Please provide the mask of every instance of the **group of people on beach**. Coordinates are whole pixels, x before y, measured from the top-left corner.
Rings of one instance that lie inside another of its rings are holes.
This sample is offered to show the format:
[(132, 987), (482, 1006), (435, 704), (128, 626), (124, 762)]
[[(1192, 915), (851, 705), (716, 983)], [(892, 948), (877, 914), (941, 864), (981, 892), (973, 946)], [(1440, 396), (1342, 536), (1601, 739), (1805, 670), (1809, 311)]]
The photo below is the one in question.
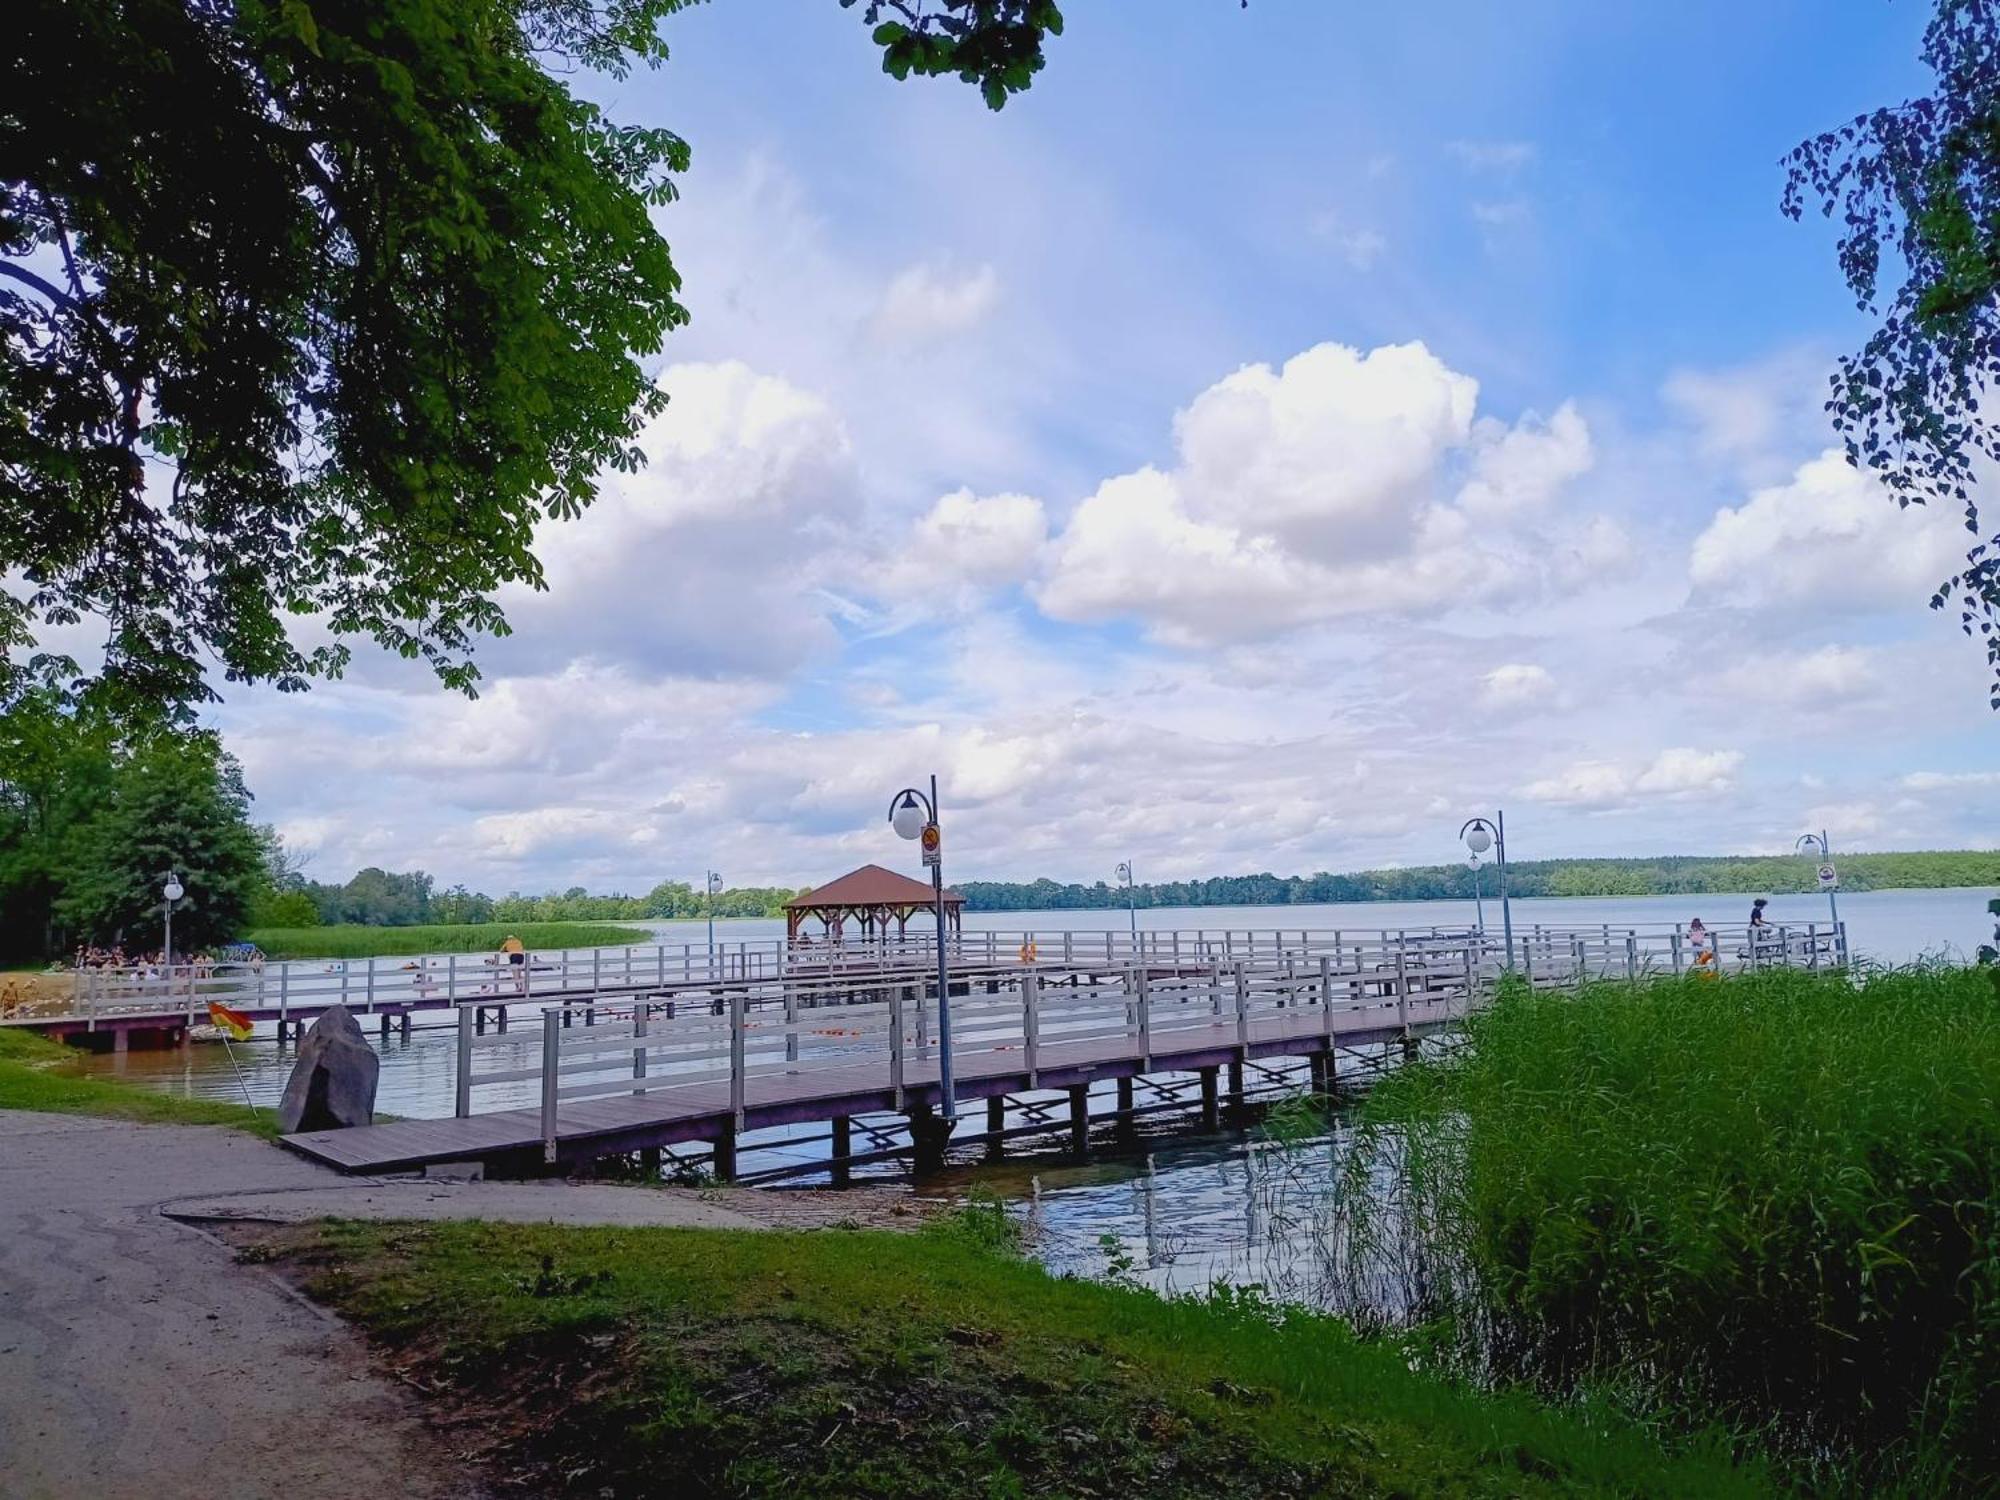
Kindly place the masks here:
[[(166, 955), (161, 949), (129, 955), (117, 944), (107, 948), (81, 944), (75, 951), (72, 966), (76, 969), (136, 969), (140, 977), (155, 978), (164, 976), (166, 968)], [(196, 977), (205, 978), (212, 976), (216, 962), (215, 958), (206, 952), (177, 955), (175, 968), (191, 966)]]

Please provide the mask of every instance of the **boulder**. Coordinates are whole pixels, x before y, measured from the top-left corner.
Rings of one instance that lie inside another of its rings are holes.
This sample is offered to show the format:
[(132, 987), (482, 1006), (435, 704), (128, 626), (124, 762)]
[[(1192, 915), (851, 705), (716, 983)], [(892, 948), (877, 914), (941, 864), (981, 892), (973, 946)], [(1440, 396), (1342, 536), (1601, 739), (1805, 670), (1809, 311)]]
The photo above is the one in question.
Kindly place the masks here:
[(307, 1032), (283, 1094), (278, 1113), (279, 1129), (285, 1134), (371, 1124), (380, 1070), (380, 1058), (366, 1041), (359, 1025), (344, 1005), (336, 1005), (320, 1015)]

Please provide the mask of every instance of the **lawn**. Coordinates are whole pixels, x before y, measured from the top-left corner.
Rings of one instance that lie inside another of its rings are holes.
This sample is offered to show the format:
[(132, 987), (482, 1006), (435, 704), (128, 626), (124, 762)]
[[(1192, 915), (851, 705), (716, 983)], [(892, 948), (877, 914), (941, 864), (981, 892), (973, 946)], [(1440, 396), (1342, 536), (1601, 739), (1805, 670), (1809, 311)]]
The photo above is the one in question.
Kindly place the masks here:
[(150, 1123), (230, 1125), (272, 1139), (277, 1135), (274, 1114), (227, 1102), (175, 1098), (112, 1081), (85, 1076), (78, 1071), (79, 1054), (64, 1045), (17, 1027), (0, 1028), (0, 1108), (112, 1117)]
[(983, 1210), (913, 1234), (834, 1229), (814, 1233), (335, 1223), (290, 1230), (244, 1256), (283, 1262), (309, 1293), (363, 1327), (400, 1379), (429, 1395), (448, 1430), (505, 1470), (504, 1484), (534, 1494), (852, 1497), (1103, 1495), (1135, 1500), (1288, 1496), (1747, 1496), (1771, 1493), (1763, 1475), (1700, 1448), (1669, 1455), (1639, 1429), (1577, 1409), (1555, 1411), (1518, 1396), (1474, 1394), (1412, 1371), (1401, 1349), (1361, 1341), (1333, 1319), (1280, 1314), (1254, 1297), (1169, 1302), (1137, 1289), (1056, 1278), (1000, 1247), (998, 1212)]
[(519, 924), (494, 923), (405, 926), (334, 925), (317, 927), (252, 929), (243, 934), (243, 940), (254, 944), (270, 959), (356, 958), (497, 951), (506, 937), (515, 936), (532, 951), (572, 948), (640, 946), (657, 941), (647, 929), (603, 923), (536, 922)]

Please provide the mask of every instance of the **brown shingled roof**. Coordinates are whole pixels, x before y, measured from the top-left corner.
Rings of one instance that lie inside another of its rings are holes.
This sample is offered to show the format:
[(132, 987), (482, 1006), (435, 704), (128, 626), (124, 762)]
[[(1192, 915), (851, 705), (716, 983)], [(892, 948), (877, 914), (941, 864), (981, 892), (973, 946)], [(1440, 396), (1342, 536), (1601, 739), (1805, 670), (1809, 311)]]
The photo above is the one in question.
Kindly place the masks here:
[[(828, 908), (906, 907), (931, 905), (935, 901), (931, 884), (898, 873), (876, 864), (869, 864), (836, 878), (815, 889), (801, 892), (785, 906), (787, 910), (808, 910)], [(947, 905), (962, 905), (964, 897), (947, 888), (943, 897)]]

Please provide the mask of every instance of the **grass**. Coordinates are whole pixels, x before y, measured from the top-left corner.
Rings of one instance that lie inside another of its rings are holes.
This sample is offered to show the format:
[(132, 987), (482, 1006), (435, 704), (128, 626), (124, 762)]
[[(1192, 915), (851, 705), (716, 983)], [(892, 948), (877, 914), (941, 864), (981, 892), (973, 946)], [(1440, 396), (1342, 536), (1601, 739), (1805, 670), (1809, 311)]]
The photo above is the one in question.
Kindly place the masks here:
[(1444, 1064), (1406, 1070), (1373, 1093), (1355, 1169), (1398, 1178), (1400, 1215), (1374, 1248), (1440, 1278), (1439, 1308), (1456, 1321), (1459, 1357), (1558, 1394), (1609, 1386), (1639, 1408), (1678, 1422), (1726, 1425), (1779, 1452), (1807, 1482), (1873, 1494), (2000, 1493), (2000, 997), (1990, 970), (1936, 968), (1868, 975), (1864, 984), (1799, 972), (1591, 987), (1575, 996), (1513, 992), (1469, 1025), (1469, 1045)]
[(1334, 1320), (1278, 1313), (1252, 1295), (1201, 1304), (1098, 1283), (1061, 1280), (995, 1248), (994, 1209), (976, 1233), (951, 1223), (912, 1234), (834, 1230), (811, 1233), (332, 1223), (289, 1232), (283, 1251), (257, 1246), (245, 1258), (285, 1256), (310, 1293), (364, 1327), (402, 1378), (433, 1395), (450, 1430), (511, 1470), (504, 1482), (535, 1494), (849, 1497), (1100, 1495), (1137, 1497), (1728, 1495), (1768, 1494), (1762, 1475), (1701, 1451), (1670, 1457), (1637, 1428), (1512, 1397), (1474, 1395), (1412, 1372), (1397, 1350), (1360, 1341)]
[(229, 1125), (274, 1140), (277, 1134), (274, 1113), (218, 1101), (173, 1098), (116, 1082), (82, 1075), (78, 1070), (78, 1055), (72, 1048), (19, 1028), (0, 1028), (0, 1108), (111, 1117), (149, 1123)]
[(272, 959), (352, 958), (497, 951), (506, 937), (517, 936), (531, 951), (570, 948), (640, 946), (656, 941), (647, 929), (601, 923), (536, 922), (528, 923), (445, 924), (393, 927), (343, 924), (318, 927), (252, 929), (242, 935)]

